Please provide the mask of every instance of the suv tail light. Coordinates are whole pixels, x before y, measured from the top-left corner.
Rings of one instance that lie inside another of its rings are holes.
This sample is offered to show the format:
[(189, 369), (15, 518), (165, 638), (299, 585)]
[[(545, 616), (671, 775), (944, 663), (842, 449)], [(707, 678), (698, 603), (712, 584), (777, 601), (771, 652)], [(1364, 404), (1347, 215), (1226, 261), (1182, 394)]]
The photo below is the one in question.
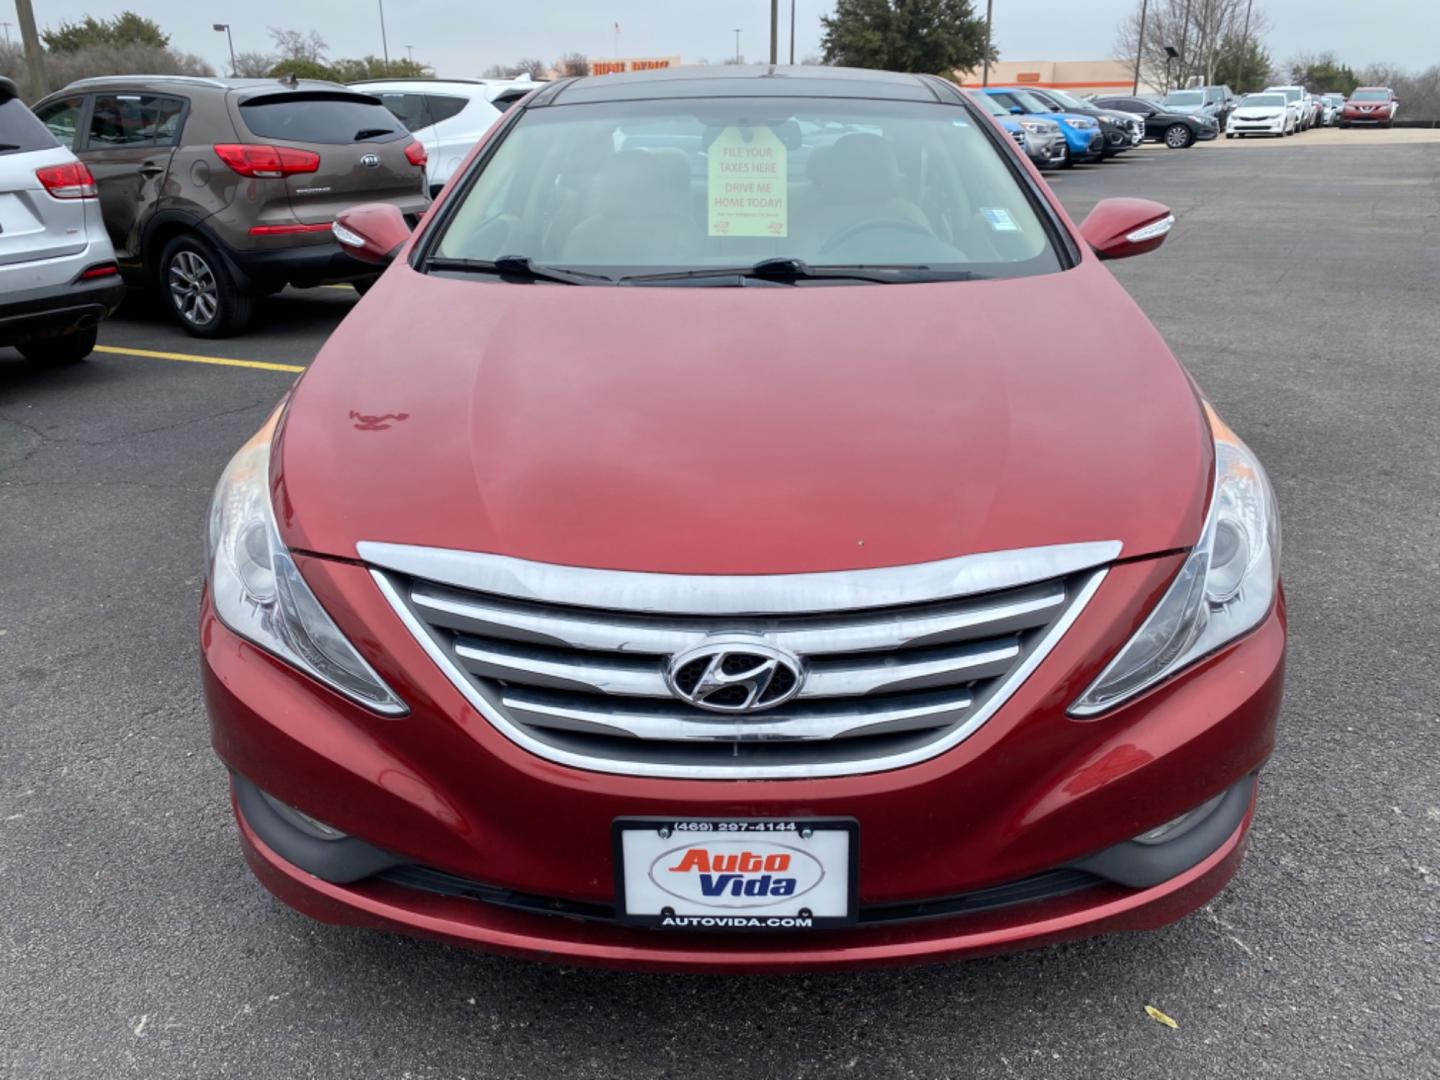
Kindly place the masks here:
[(86, 166), (78, 162), (46, 167), (36, 170), (36, 177), (52, 197), (59, 199), (80, 199), (97, 197), (98, 192), (94, 178)]
[(423, 144), (417, 141), (411, 143), (405, 147), (404, 153), (410, 164), (422, 168), (427, 164), (428, 154)]
[(282, 178), (290, 175), (317, 172), (320, 164), (320, 155), (311, 151), (259, 144), (217, 144), (213, 148), (218, 157), (234, 172), (242, 176), (260, 178)]

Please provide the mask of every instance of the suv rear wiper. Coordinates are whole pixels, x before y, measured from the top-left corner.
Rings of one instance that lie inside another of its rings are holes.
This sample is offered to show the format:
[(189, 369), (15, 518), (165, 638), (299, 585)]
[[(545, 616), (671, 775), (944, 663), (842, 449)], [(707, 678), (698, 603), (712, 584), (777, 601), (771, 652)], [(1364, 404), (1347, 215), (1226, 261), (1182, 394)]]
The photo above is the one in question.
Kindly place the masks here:
[(385, 135), (396, 134), (395, 129), (366, 128), (357, 132), (354, 137), (354, 141), (360, 141)]
[(530, 257), (519, 255), (501, 255), (493, 261), (433, 256), (425, 260), (421, 269), (448, 272), (489, 274), (532, 281), (548, 281), (576, 285), (585, 285), (599, 282), (610, 283), (614, 280), (605, 275), (557, 267), (550, 267), (535, 263)]
[(732, 278), (739, 280), (753, 279), (793, 283), (810, 280), (851, 280), (881, 283), (974, 280), (978, 276), (968, 271), (938, 270), (919, 264), (878, 265), (856, 264), (832, 264), (813, 266), (798, 258), (778, 257), (763, 260), (746, 267), (710, 268), (628, 276), (618, 279), (622, 285), (646, 285), (677, 281)]

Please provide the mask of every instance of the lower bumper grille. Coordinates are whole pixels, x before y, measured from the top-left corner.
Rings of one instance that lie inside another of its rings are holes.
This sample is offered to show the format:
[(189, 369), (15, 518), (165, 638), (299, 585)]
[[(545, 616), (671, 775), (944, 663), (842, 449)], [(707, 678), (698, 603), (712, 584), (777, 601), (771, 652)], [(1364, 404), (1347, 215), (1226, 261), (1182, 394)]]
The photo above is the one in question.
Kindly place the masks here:
[[(1037, 666), (1097, 586), (1119, 545), (1098, 544), (970, 557), (957, 579), (939, 564), (828, 575), (735, 579), (619, 574), (660, 588), (675, 611), (646, 610), (617, 572), (557, 568), (568, 580), (557, 592), (581, 600), (615, 594), (624, 607), (560, 603), (516, 585), (513, 567), (479, 589), (440, 579), (410, 559), (373, 572), (384, 593), (450, 679), (494, 725), (531, 751), (563, 763), (627, 774), (734, 777), (832, 775), (895, 767), (937, 754), (976, 730)], [(922, 600), (884, 583), (910, 572), (931, 573), (950, 586), (909, 590), (934, 597)], [(835, 604), (835, 577), (864, 582), (862, 602)], [(981, 566), (1004, 566), (1001, 575), (980, 574), (993, 587), (968, 593), (963, 578)], [(722, 691), (707, 696), (696, 684), (703, 670)], [(756, 581), (772, 598), (742, 599)], [(764, 683), (747, 699), (751, 668)], [(705, 610), (732, 597), (734, 612)]]
[[(1107, 883), (1103, 879), (1082, 869), (1063, 868), (949, 897), (861, 906), (858, 915), (858, 926), (877, 925), (961, 916), (1060, 897)], [(442, 895), (469, 899), (513, 910), (597, 922), (616, 922), (614, 905), (520, 893), (474, 881), (420, 865), (405, 865), (385, 871), (371, 880)]]

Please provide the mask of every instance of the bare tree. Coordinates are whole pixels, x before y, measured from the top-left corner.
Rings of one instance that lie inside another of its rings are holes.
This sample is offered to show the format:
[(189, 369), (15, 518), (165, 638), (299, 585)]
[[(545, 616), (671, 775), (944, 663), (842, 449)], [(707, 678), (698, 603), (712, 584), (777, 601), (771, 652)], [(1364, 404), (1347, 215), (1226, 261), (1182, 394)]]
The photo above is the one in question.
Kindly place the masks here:
[(590, 75), (590, 62), (587, 56), (581, 53), (572, 52), (564, 55), (553, 65), (558, 75), (565, 77), (575, 77)]
[(487, 78), (510, 79), (516, 78), (523, 74), (528, 74), (530, 78), (538, 80), (544, 78), (548, 70), (547, 65), (542, 61), (532, 58), (526, 58), (511, 64), (493, 64), (482, 73), (482, 77)]
[(1393, 89), (1400, 103), (1398, 115), (1402, 118), (1430, 120), (1440, 120), (1440, 65), (1433, 65), (1424, 71), (1412, 72), (1390, 64), (1374, 64), (1359, 72), (1360, 84), (1370, 86), (1387, 86)]
[[(1149, 0), (1144, 21), (1144, 42), (1140, 42), (1141, 4), (1119, 26), (1114, 48), (1116, 57), (1133, 66), (1138, 52), (1142, 80), (1154, 86), (1181, 86), (1212, 83), (1227, 47), (1240, 47), (1259, 38), (1269, 27), (1268, 17), (1254, 0)], [(1167, 47), (1175, 49), (1179, 56), (1173, 60), (1168, 59)]]
[(239, 53), (235, 57), (235, 65), (234, 76), (241, 78), (264, 78), (280, 59), (275, 55), (252, 51)]
[(276, 51), (278, 60), (292, 60), (323, 64), (328, 53), (328, 44), (315, 29), (307, 32), (271, 27), (268, 30)]

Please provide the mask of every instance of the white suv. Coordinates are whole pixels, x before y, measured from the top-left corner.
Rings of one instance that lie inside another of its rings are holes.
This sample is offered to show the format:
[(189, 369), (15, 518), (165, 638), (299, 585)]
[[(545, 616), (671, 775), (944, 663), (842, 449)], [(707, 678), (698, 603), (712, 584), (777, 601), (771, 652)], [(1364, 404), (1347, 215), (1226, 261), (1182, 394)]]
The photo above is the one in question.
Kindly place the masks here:
[(83, 359), (95, 348), (97, 324), (117, 307), (125, 291), (103, 221), (94, 178), (70, 150), (66, 150), (23, 103), (13, 82), (0, 77), (0, 347), (13, 346), (32, 362), (67, 363)]
[(425, 148), (428, 154), (427, 181), (431, 196), (436, 195), (453, 174), (479, 139), (510, 105), (541, 85), (526, 77), (513, 80), (455, 80), (421, 79), (365, 80), (349, 85), (378, 97)]

